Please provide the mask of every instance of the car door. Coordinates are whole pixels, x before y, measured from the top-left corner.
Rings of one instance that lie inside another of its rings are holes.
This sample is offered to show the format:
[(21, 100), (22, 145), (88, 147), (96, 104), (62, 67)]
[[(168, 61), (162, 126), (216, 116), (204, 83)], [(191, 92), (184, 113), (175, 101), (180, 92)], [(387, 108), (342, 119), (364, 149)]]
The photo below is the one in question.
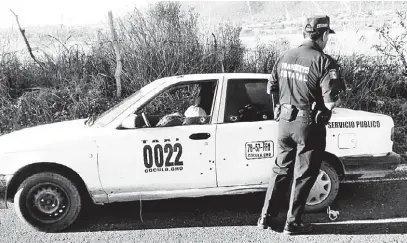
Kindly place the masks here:
[(220, 111), (223, 117), (219, 117), (219, 123), (217, 129), (216, 147), (217, 175), (218, 186), (235, 186), (267, 184), (271, 171), (271, 166), (276, 155), (276, 143), (278, 128), (277, 122), (273, 120), (272, 106), (270, 103), (270, 99), (266, 92), (267, 78), (248, 78), (231, 78), (226, 81)]
[[(175, 190), (198, 189), (216, 187), (215, 152), (215, 137), (216, 125), (212, 121), (214, 102), (215, 104), (216, 84), (214, 87), (215, 91), (206, 116), (192, 118), (192, 122), (177, 123), (179, 117), (184, 111), (178, 109), (184, 105), (175, 105), (187, 101), (183, 97), (189, 90), (174, 91), (177, 85), (159, 94), (141, 108), (137, 109), (137, 118), (135, 122), (139, 124), (144, 124), (141, 111), (151, 123), (152, 127), (140, 127), (133, 129), (126, 129), (122, 128), (114, 129), (98, 141), (98, 157), (100, 177), (104, 190), (108, 193), (110, 201), (120, 201), (138, 199), (137, 195), (144, 194), (154, 198), (154, 193), (158, 198)], [(163, 118), (153, 112), (167, 112)], [(218, 80), (209, 80), (217, 84)], [(157, 104), (162, 105), (157, 110)], [(157, 116), (161, 119), (153, 119)]]

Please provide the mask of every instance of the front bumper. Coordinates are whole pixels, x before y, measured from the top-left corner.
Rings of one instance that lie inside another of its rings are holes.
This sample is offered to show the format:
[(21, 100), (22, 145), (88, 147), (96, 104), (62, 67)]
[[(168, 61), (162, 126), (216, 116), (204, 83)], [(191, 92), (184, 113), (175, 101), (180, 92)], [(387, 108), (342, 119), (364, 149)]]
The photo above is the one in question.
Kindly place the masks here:
[(7, 190), (8, 176), (4, 175), (0, 175), (0, 209), (6, 209), (7, 207)]

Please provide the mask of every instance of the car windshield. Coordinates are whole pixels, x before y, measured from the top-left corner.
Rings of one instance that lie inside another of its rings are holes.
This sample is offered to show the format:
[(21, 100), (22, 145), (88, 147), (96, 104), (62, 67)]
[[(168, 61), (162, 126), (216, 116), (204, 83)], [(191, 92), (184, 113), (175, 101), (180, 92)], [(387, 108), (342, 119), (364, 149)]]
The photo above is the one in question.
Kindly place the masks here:
[(160, 86), (164, 83), (166, 79), (159, 79), (148, 84), (137, 91), (133, 94), (123, 100), (108, 110), (104, 112), (96, 118), (94, 123), (100, 126), (104, 126), (108, 124), (125, 111), (129, 108), (142, 97), (156, 88)]

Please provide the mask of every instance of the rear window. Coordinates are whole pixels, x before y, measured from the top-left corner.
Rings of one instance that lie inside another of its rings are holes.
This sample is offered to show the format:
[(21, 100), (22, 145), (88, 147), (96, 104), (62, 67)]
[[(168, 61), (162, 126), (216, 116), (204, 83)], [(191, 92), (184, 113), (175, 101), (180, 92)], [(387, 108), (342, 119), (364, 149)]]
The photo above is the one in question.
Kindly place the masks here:
[(225, 112), (224, 122), (245, 122), (252, 121), (271, 120), (273, 112), (270, 97), (267, 93), (266, 90), (268, 79), (228, 79)]

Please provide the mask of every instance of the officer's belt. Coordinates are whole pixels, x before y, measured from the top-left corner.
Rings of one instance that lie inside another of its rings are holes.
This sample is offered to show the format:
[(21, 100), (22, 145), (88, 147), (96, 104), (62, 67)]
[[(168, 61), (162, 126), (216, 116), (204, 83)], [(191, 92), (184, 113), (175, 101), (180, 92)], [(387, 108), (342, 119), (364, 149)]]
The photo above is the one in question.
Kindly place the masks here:
[(298, 110), (298, 114), (297, 112), (296, 116), (308, 116), (312, 115), (312, 111), (310, 106), (307, 106), (307, 109), (298, 109), (296, 106), (288, 104), (282, 104), (281, 107), (282, 111), (283, 109), (287, 109), (294, 108)]

